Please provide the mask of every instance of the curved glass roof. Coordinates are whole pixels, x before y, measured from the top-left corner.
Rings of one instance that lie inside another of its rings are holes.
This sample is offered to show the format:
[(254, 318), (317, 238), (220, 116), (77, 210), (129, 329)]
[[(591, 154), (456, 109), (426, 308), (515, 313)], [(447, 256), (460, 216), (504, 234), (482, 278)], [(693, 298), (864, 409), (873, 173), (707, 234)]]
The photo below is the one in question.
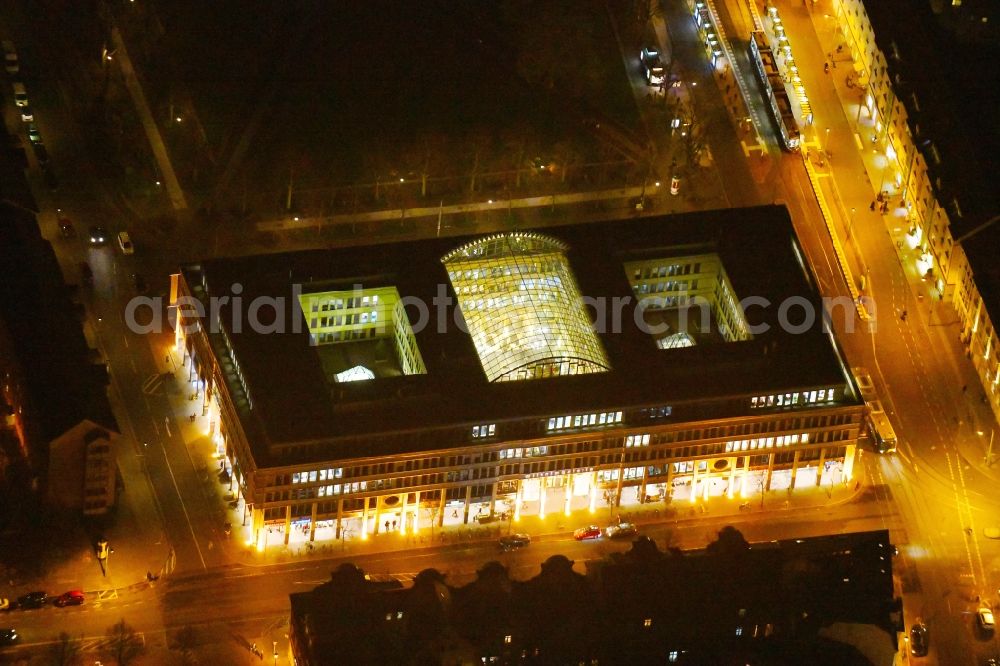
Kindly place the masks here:
[(507, 381), (601, 372), (609, 370), (607, 356), (591, 324), (565, 254), (566, 246), (556, 239), (539, 234), (514, 232), (494, 235), (463, 245), (442, 258), (488, 381)]

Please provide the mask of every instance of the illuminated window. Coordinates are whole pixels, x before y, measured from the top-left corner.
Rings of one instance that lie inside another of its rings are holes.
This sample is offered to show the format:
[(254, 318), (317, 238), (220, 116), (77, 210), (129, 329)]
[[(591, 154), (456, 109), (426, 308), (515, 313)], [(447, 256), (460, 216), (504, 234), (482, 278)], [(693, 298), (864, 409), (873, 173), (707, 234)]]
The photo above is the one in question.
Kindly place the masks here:
[(649, 434), (645, 434), (641, 435), (630, 435), (625, 438), (625, 446), (629, 447), (648, 446), (649, 442)]
[(565, 255), (566, 246), (547, 236), (514, 232), (494, 235), (466, 244), (442, 258), (487, 379), (491, 381), (508, 381), (604, 372), (610, 368), (605, 351), (592, 327), (574, 276)]
[(649, 628), (647, 627), (651, 627), (652, 623), (652, 618), (645, 618), (643, 622), (643, 626)]
[(509, 645), (512, 641), (512, 635), (505, 635), (504, 639), (504, 643)]
[(678, 651), (676, 650), (671, 650), (668, 655), (668, 658), (669, 662), (674, 663), (672, 662), (677, 662), (679, 655)]
[(735, 634), (737, 636), (741, 636), (743, 632), (743, 628), (741, 626), (737, 626), (739, 627), (736, 627)]
[(473, 426), (472, 433), (473, 438), (483, 438), (495, 436), (496, 428), (496, 424), (490, 424), (486, 425)]

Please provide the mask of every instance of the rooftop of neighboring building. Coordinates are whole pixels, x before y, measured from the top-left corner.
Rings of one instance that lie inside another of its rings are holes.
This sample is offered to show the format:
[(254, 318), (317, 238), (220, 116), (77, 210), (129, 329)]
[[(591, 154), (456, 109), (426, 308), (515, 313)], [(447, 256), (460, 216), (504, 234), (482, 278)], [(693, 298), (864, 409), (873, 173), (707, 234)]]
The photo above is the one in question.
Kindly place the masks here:
[(29, 211), (6, 202), (0, 202), (0, 263), (3, 267), (3, 278), (0, 282), (0, 317), (5, 333), (6, 361), (15, 365), (27, 393), (26, 419), (30, 433), (36, 432), (46, 444), (87, 418), (111, 430), (118, 430), (106, 393), (107, 374), (104, 365), (93, 365), (79, 317), (83, 307), (73, 303), (51, 245), (42, 238), (34, 215)]
[[(622, 410), (632, 407), (673, 406), (673, 418), (684, 418), (684, 404), (847, 383), (838, 349), (817, 321), (803, 333), (784, 332), (779, 325), (779, 305), (787, 298), (803, 299), (821, 313), (814, 278), (804, 264), (785, 208), (773, 206), (551, 228), (543, 236), (565, 246), (565, 254), (531, 258), (536, 264), (557, 265), (564, 255), (569, 270), (549, 278), (564, 287), (574, 278), (581, 296), (606, 304), (609, 314), (621, 302), (622, 330), (596, 333), (598, 348), (586, 347), (587, 373), (521, 381), (488, 381), (477, 348), (503, 331), (489, 331), (475, 340), (455, 326), (455, 292), (442, 258), (466, 244), (480, 242), (482, 237), (440, 239), (345, 249), (210, 260), (181, 268), (198, 299), (232, 294), (232, 284), (239, 284), (244, 310), (258, 296), (299, 300), (291, 285), (300, 283), (303, 300), (311, 293), (342, 294), (361, 284), (363, 293), (391, 287), (402, 300), (429, 304), (428, 325), (422, 327), (419, 307), (408, 305), (408, 320), (419, 357), (407, 375), (388, 362), (372, 381), (330, 382), (331, 374), (379, 357), (392, 359), (391, 349), (362, 348), (338, 361), (322, 360), (310, 338), (310, 319), (324, 314), (285, 308), (282, 321), (288, 334), (259, 334), (243, 324), (241, 333), (233, 329), (231, 303), (220, 310), (226, 333), (213, 336), (213, 344), (236, 395), (247, 389), (242, 417), (260, 463), (266, 456), (266, 443), (411, 432), (429, 428), (467, 427), (506, 420)], [(633, 289), (624, 263), (709, 255), (717, 258), (736, 298), (762, 297), (772, 305), (747, 308), (747, 325), (768, 324), (771, 329), (741, 341), (721, 343), (692, 329), (693, 346), (658, 350), (656, 338), (632, 324), (636, 310)], [(849, 303), (834, 316), (855, 317)], [(436, 297), (452, 299), (440, 310), (433, 304)], [(528, 256), (515, 253), (525, 272)], [(798, 322), (800, 308), (792, 308), (791, 321)], [(526, 320), (535, 324), (538, 313), (526, 313)], [(408, 436), (391, 444), (405, 447)], [(448, 324), (438, 332), (438, 316)]]
[[(472, 583), (450, 586), (446, 575), (429, 568), (416, 576), (411, 587), (387, 586), (350, 564), (341, 565), (328, 582), (310, 591), (291, 595), (291, 637), (296, 656), (311, 663), (369, 662), (402, 663), (405, 656), (420, 653), (440, 657), (440, 650), (457, 649), (472, 653), (473, 659), (519, 657), (524, 651), (547, 662), (645, 663), (674, 652), (677, 663), (728, 663), (741, 656), (749, 663), (880, 664), (873, 656), (895, 653), (901, 616), (899, 602), (893, 597), (892, 547), (886, 530), (748, 544), (734, 527), (725, 527), (705, 550), (661, 552), (650, 539), (638, 538), (629, 550), (589, 562), (584, 576), (570, 559), (558, 554), (543, 562), (540, 573), (529, 580), (512, 579), (508, 570), (497, 561), (483, 564)], [(367, 627), (366, 640), (352, 640), (361, 626)]]

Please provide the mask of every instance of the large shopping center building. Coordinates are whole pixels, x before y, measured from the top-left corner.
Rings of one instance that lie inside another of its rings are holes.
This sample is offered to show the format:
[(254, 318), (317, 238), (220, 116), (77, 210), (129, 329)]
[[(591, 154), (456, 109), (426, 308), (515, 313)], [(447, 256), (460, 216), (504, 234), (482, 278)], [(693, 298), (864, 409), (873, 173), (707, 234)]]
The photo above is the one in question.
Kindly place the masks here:
[[(182, 266), (174, 286), (177, 348), (203, 392), (213, 431), (247, 507), (251, 541), (263, 549), (267, 532), (283, 531), (286, 544), (294, 525), (313, 538), (318, 527), (339, 538), (349, 522), (363, 539), (391, 525), (406, 533), (507, 512), (512, 519), (665, 499), (696, 502), (712, 497), (751, 498), (767, 491), (842, 484), (851, 479), (864, 409), (833, 334), (823, 325), (822, 303), (784, 207), (772, 206), (695, 214), (363, 247), (222, 259)], [(854, 317), (850, 301), (833, 306), (833, 316)]]

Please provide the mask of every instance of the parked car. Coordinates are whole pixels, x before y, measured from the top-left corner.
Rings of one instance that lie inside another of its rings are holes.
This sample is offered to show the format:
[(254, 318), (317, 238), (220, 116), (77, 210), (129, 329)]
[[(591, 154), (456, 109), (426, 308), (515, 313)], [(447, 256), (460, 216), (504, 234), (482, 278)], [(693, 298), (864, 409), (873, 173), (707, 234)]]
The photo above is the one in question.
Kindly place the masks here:
[(596, 525), (588, 525), (590, 526), (580, 528), (574, 531), (574, 539), (579, 540), (599, 539), (603, 533), (600, 527)]
[(34, 121), (33, 112), (30, 106), (20, 107), (21, 120), (26, 123), (30, 123)]
[(81, 262), (80, 264), (81, 280), (84, 285), (88, 287), (93, 286), (93, 272), (91, 268), (87, 262)]
[(103, 245), (110, 239), (107, 231), (104, 227), (98, 226), (92, 226), (90, 229), (90, 234), (89, 238), (92, 245)]
[(7, 646), (16, 644), (20, 638), (16, 630), (12, 628), (0, 628), (0, 646)]
[(910, 631), (910, 650), (912, 655), (917, 656), (927, 656), (929, 647), (929, 633), (926, 625), (919, 621), (913, 625)]
[(146, 282), (142, 275), (136, 274), (132, 274), (131, 277), (133, 286), (137, 294), (146, 294), (148, 291), (148, 287)]
[(58, 220), (60, 235), (64, 238), (68, 239), (76, 237), (76, 231), (72, 221), (66, 218), (61, 218)]
[(992, 610), (987, 607), (982, 607), (978, 609), (976, 617), (977, 623), (981, 630), (985, 632), (993, 632), (995, 628), (994, 616)]
[(51, 173), (51, 169), (44, 168), (49, 163), (49, 157), (43, 143), (35, 143), (33, 148), (36, 158), (39, 163), (44, 169), (43, 170), (47, 173)]
[(14, 93), (14, 99), (17, 107), (23, 107), (28, 106), (28, 98), (25, 86), (20, 82), (14, 82), (12, 86)]
[(40, 133), (38, 129), (34, 123), (29, 123), (27, 127), (27, 132), (29, 140), (32, 144), (42, 144), (42, 138)]
[(637, 529), (634, 524), (627, 522), (623, 522), (616, 525), (609, 526), (605, 531), (606, 537), (613, 539), (633, 537), (637, 535)]
[(521, 533), (516, 533), (514, 534), (504, 536), (499, 539), (499, 545), (502, 550), (507, 551), (518, 549), (530, 545), (531, 541), (530, 535)]
[(119, 245), (124, 255), (130, 255), (134, 254), (134, 246), (127, 231), (120, 231), (117, 237)]
[(10, 600), (6, 598), (0, 598), (0, 611), (12, 610), (12, 605)]
[(43, 607), (48, 601), (48, 597), (47, 593), (40, 591), (33, 591), (21, 596), (18, 600), (19, 607), (24, 609), (39, 608)]
[(660, 54), (658, 49), (647, 46), (642, 49), (640, 53), (640, 59), (646, 81), (648, 85), (655, 86), (659, 86), (664, 83), (666, 73), (660, 58)]
[(4, 54), (4, 65), (5, 69), (8, 74), (17, 74), (19, 71), (19, 59), (13, 42), (9, 40), (2, 40), (2, 47)]
[(84, 603), (85, 597), (84, 593), (80, 590), (73, 590), (64, 593), (57, 598), (53, 603), (58, 607), (62, 607), (70, 605), (81, 605)]

